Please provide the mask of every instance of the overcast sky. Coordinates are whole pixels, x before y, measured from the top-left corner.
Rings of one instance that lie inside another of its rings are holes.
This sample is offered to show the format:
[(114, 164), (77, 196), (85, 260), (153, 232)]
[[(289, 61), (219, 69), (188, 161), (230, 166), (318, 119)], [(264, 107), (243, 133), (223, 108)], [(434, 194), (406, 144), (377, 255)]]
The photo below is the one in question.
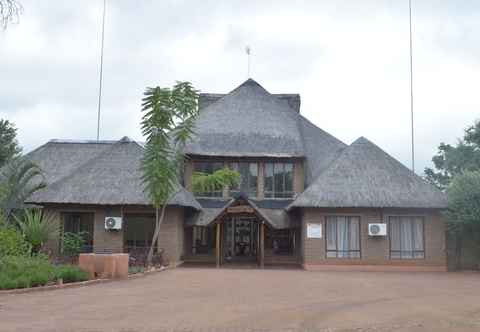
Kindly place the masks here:
[[(314, 123), (348, 144), (360, 136), (367, 137), (406, 165), (410, 166), (410, 116), (408, 0), (252, 1), (135, 1), (107, 0), (101, 133), (101, 139), (118, 139), (126, 135), (141, 141), (139, 105), (145, 86), (170, 86), (177, 80), (188, 80), (203, 92), (227, 93), (247, 78), (246, 44), (252, 48), (251, 76), (272, 93), (300, 93), (302, 100), (301, 112)], [(102, 0), (62, 1), (19, 0), (25, 9), (19, 23), (0, 32), (0, 118), (6, 118), (17, 124), (20, 143), (27, 152), (53, 138), (96, 139), (96, 128)], [(413, 0), (415, 126), (416, 142), (417, 172), (422, 174), (440, 142), (454, 143), (466, 127), (480, 117), (480, 1)]]

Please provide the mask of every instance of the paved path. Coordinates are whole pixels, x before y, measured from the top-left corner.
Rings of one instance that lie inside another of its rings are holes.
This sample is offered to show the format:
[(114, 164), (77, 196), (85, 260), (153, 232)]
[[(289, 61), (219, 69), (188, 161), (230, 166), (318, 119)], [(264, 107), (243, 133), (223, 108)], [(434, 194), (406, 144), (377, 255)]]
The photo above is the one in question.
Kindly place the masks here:
[(0, 296), (0, 332), (17, 331), (120, 331), (124, 332), (149, 331), (357, 331), (480, 331), (480, 273), (396, 273), (350, 272), (310, 272), (298, 270), (258, 270), (179, 268), (133, 280), (108, 283), (86, 287), (25, 294)]

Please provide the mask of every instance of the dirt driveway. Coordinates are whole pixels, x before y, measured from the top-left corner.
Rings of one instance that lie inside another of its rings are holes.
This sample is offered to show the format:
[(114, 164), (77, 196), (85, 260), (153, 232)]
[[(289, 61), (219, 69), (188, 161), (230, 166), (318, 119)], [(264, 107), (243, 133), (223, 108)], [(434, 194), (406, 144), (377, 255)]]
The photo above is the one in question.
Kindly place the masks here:
[(272, 270), (179, 268), (132, 280), (115, 282), (80, 288), (25, 294), (0, 296), (0, 331), (121, 331), (126, 332), (147, 331), (346, 331), (480, 331), (480, 273), (396, 273), (350, 272), (310, 272), (299, 270)]

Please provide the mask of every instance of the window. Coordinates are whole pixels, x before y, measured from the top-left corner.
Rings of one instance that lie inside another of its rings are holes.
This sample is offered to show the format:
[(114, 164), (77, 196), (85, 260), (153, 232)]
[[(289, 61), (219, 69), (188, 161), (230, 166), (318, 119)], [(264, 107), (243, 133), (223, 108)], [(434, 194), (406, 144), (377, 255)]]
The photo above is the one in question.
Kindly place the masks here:
[(154, 234), (155, 216), (127, 216), (125, 219), (125, 225), (124, 234), (125, 244), (128, 249), (135, 248), (140, 248), (149, 247)]
[(63, 233), (73, 233), (77, 234), (82, 233), (85, 241), (84, 247), (80, 250), (83, 252), (91, 252), (93, 249), (93, 243), (94, 221), (94, 214), (86, 212), (67, 212), (62, 214), (63, 218)]
[(293, 163), (265, 163), (265, 189), (264, 193), (266, 198), (289, 198), (293, 197)]
[[(198, 161), (194, 162), (194, 172), (198, 172), (207, 174), (211, 174), (218, 170), (222, 169), (224, 167), (224, 163), (223, 162), (201, 161)], [(198, 197), (222, 197), (222, 189), (219, 190), (218, 190), (207, 192), (198, 192), (194, 194)]]
[(293, 255), (295, 248), (295, 229), (287, 229), (275, 230), (267, 228), (266, 230), (265, 247), (269, 250), (271, 250), (274, 255)]
[(414, 217), (410, 216), (406, 217), (402, 216), (393, 216), (389, 218), (390, 242), (390, 257), (393, 259), (422, 259), (425, 257), (424, 246), (424, 221), (423, 217)]
[(352, 216), (330, 216), (326, 218), (326, 226), (327, 258), (360, 258), (360, 217)]
[(250, 197), (257, 197), (258, 168), (258, 164), (249, 162), (235, 162), (230, 164), (230, 167), (240, 173), (241, 176), (240, 183), (236, 186), (230, 189), (230, 193), (237, 193), (241, 192), (245, 193)]

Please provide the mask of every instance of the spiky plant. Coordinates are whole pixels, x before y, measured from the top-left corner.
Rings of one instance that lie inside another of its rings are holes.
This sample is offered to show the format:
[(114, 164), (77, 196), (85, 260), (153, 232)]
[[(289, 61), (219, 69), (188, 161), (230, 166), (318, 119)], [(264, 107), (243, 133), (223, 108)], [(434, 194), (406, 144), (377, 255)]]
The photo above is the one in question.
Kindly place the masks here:
[(39, 209), (26, 209), (21, 217), (14, 216), (19, 228), (21, 231), (26, 241), (31, 245), (32, 251), (35, 254), (39, 252), (43, 247), (55, 234), (58, 230), (59, 222), (53, 214), (45, 214)]

